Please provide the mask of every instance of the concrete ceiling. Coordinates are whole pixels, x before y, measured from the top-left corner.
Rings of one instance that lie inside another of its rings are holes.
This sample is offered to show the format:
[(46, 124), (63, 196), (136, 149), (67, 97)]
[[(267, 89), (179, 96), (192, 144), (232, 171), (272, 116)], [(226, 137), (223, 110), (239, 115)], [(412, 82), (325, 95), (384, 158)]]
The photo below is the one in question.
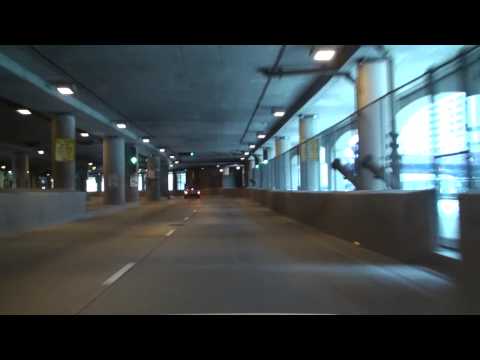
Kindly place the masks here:
[[(126, 121), (130, 129), (140, 136), (150, 136), (154, 146), (163, 147), (174, 153), (196, 152), (195, 158), (184, 158), (183, 163), (206, 163), (219, 160), (237, 159), (242, 151), (246, 150), (249, 142), (255, 142), (257, 131), (267, 131), (277, 120), (270, 114), (273, 107), (289, 108), (317, 80), (316, 76), (304, 75), (272, 80), (242, 144), (241, 139), (267, 79), (258, 69), (272, 67), (280, 51), (281, 45), (179, 45), (157, 46), (103, 45), (94, 46), (0, 46), (0, 52), (49, 83), (71, 82), (78, 87), (74, 97), (114, 121)], [(106, 134), (108, 130), (92, 121), (87, 114), (72, 110), (71, 106), (41, 91), (23, 80), (2, 69), (0, 73), (0, 96), (44, 114), (68, 111), (76, 113), (78, 126), (100, 137)], [(29, 117), (29, 126), (22, 126), (17, 113), (1, 113), (5, 124), (13, 129), (0, 140), (23, 144), (31, 137), (31, 132), (38, 135), (39, 146), (49, 146), (49, 132), (35, 130), (36, 117)], [(305, 68), (324, 65), (314, 64), (309, 53), (311, 46), (299, 45), (288, 45), (279, 64), (284, 67)], [(79, 155), (97, 162), (101, 161), (100, 141), (79, 148)]]

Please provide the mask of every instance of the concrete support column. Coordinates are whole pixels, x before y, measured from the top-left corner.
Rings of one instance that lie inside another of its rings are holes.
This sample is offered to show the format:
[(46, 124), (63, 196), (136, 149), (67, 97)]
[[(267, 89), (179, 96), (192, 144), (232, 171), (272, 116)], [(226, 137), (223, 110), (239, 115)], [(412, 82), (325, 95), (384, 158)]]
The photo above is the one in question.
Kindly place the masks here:
[[(374, 164), (380, 167), (385, 166), (385, 160), (387, 153), (387, 147), (390, 140), (388, 135), (391, 130), (392, 110), (390, 101), (386, 98), (368, 106), (367, 105), (384, 95), (389, 91), (389, 67), (388, 60), (384, 59), (371, 59), (360, 61), (357, 65), (357, 78), (356, 82), (357, 104), (357, 109), (360, 110), (358, 125), (359, 141), (359, 157), (361, 161), (370, 155)], [(380, 190), (385, 189), (385, 183), (381, 180), (375, 178), (372, 172), (359, 166), (359, 185), (360, 189)]]
[(160, 175), (161, 190), (161, 194), (166, 197), (170, 199), (170, 194), (168, 188), (168, 180), (169, 164), (168, 160), (163, 157), (160, 157), (160, 172), (159, 177)]
[(286, 141), (285, 137), (281, 136), (277, 136), (275, 139), (275, 152), (276, 162), (275, 167), (276, 165), (275, 180), (275, 187), (280, 190), (286, 190), (286, 175), (285, 156), (282, 157), (282, 155), (286, 150)]
[(252, 156), (251, 156), (248, 161), (249, 166), (248, 169), (249, 180), (248, 181), (248, 187), (255, 187), (259, 184), (256, 184), (255, 177), (255, 158)]
[(313, 115), (300, 117), (299, 124), (300, 143), (304, 143), (300, 144), (300, 190), (307, 191), (319, 191), (320, 175), (319, 150), (318, 145), (318, 141), (316, 138), (305, 143), (306, 140), (316, 135), (315, 116)]
[[(136, 146), (133, 144), (127, 144), (125, 148), (126, 162), (125, 171), (126, 169), (125, 179), (126, 177), (126, 187), (125, 185), (126, 193), (126, 202), (135, 202), (139, 200), (138, 183), (138, 155)], [(131, 161), (136, 158), (136, 161)]]
[(177, 191), (181, 191), (181, 189), (178, 189), (177, 182), (177, 173), (175, 172), (173, 172), (173, 193), (176, 193)]
[(101, 181), (102, 183), (102, 176), (99, 174), (95, 176), (95, 178), (97, 185), (97, 192), (100, 193), (102, 192)]
[(14, 169), (16, 181), (16, 188), (27, 189), (31, 187), (30, 182), (30, 177), (29, 158), (28, 154), (21, 152), (15, 154), (14, 165)]
[(160, 174), (161, 161), (160, 156), (152, 156), (147, 159), (147, 179), (148, 183), (147, 188), (147, 195), (149, 200), (159, 200), (162, 194), (162, 190)]
[(76, 188), (79, 191), (86, 192), (87, 190), (88, 169), (88, 163), (86, 162), (78, 162), (77, 164), (76, 173), (77, 177), (76, 178), (77, 183)]
[(119, 137), (106, 137), (103, 141), (103, 163), (104, 185), (104, 200), (105, 204), (125, 204), (125, 142), (123, 138)]
[(52, 145), (51, 149), (52, 155), (52, 164), (54, 184), (55, 189), (69, 190), (74, 191), (75, 187), (75, 127), (76, 121), (74, 115), (70, 114), (57, 114), (52, 120)]

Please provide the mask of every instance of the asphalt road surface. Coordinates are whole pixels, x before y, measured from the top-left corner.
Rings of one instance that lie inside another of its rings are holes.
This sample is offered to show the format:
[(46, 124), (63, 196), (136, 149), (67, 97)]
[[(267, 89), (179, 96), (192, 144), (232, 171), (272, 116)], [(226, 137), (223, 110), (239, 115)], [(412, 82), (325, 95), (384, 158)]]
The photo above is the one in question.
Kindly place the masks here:
[(447, 277), (426, 268), (408, 265), (354, 245), (277, 214), (248, 200), (212, 196), (199, 199), (178, 199), (143, 205), (113, 214), (14, 236), (0, 238), (0, 314), (279, 314), (453, 314), (461, 312), (455, 283)]

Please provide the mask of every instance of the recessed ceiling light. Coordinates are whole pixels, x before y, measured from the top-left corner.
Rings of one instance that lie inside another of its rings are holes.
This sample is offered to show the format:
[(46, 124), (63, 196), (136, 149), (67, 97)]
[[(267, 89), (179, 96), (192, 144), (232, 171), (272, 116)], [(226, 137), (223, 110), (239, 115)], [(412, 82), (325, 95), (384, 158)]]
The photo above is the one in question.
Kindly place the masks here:
[(250, 144), (249, 147), (250, 149), (254, 149), (255, 147), (255, 145), (254, 144)]
[(245, 157), (241, 157), (240, 160), (243, 161), (245, 160)]
[(244, 154), (246, 156), (248, 156), (250, 153), (247, 151), (245, 151)]
[(81, 135), (79, 136), (84, 137), (89, 137), (89, 133), (85, 132), (83, 132), (79, 134)]
[(93, 165), (93, 162), (89, 162), (88, 165), (91, 166)]
[(57, 86), (57, 91), (63, 95), (73, 95), (74, 93), (74, 92), (70, 87), (66, 86), (59, 86), (58, 88)]
[(17, 112), (23, 115), (31, 115), (31, 111), (27, 109), (17, 109)]
[(259, 139), (263, 139), (266, 138), (266, 134), (261, 133), (257, 135), (258, 140)]
[(317, 50), (314, 55), (314, 60), (317, 61), (329, 61), (333, 58), (335, 54), (335, 50), (328, 49), (324, 49), (320, 50)]
[(46, 154), (45, 153), (45, 151), (43, 150), (37, 150), (37, 154), (42, 155)]
[(170, 155), (169, 158), (171, 159), (175, 159), (175, 156), (174, 155)]
[(278, 117), (283, 117), (285, 115), (285, 111), (274, 111), (273, 114), (273, 116)]
[(159, 152), (163, 153), (167, 150), (165, 148), (161, 148), (160, 147)]
[(150, 143), (150, 138), (146, 137), (143, 137), (142, 140), (143, 143)]
[(127, 127), (125, 123), (117, 123), (116, 126), (121, 129), (125, 129)]

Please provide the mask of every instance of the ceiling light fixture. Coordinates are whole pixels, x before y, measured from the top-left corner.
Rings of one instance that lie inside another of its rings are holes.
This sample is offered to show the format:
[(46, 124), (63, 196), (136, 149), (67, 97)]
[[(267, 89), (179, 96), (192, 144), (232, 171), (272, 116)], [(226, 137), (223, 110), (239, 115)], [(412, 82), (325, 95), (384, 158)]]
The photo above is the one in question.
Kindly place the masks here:
[(246, 156), (248, 156), (250, 153), (247, 151), (245, 151), (244, 154)]
[(143, 137), (142, 140), (143, 143), (150, 143), (150, 138), (146, 137)]
[(163, 153), (167, 150), (165, 148), (161, 148), (160, 147), (159, 152)]
[(118, 123), (116, 124), (117, 128), (124, 129), (127, 127), (125, 123)]
[(194, 152), (190, 152), (190, 156), (194, 157), (192, 156), (194, 156)]
[(37, 154), (40, 155), (44, 155), (45, 153), (45, 151), (43, 150), (37, 150)]
[(80, 133), (80, 136), (85, 138), (88, 137), (89, 137), (89, 133), (85, 132), (81, 132), (83, 133)]
[(316, 61), (328, 61), (332, 60), (335, 54), (335, 50), (329, 49), (320, 49), (316, 51), (313, 58)]
[(266, 134), (261, 133), (260, 132), (257, 136), (258, 139), (262, 139), (266, 138)]
[(22, 115), (31, 115), (31, 111), (27, 109), (17, 109), (17, 112), (21, 114)]
[(283, 117), (285, 115), (285, 111), (276, 109), (272, 111), (273, 116), (276, 117)]
[(6, 168), (5, 164), (4, 166), (3, 164), (1, 167), (2, 170), (5, 170)]
[(88, 165), (91, 166), (93, 165), (93, 162), (89, 162)]
[(175, 156), (174, 155), (170, 155), (169, 158), (171, 159), (175, 159)]
[(252, 144), (250, 144), (249, 147), (251, 149), (255, 149), (256, 145)]
[(67, 86), (57, 86), (57, 90), (60, 94), (65, 95), (73, 95), (74, 93), (74, 92), (71, 87)]
[(245, 157), (241, 157), (240, 160), (243, 161), (245, 160)]

